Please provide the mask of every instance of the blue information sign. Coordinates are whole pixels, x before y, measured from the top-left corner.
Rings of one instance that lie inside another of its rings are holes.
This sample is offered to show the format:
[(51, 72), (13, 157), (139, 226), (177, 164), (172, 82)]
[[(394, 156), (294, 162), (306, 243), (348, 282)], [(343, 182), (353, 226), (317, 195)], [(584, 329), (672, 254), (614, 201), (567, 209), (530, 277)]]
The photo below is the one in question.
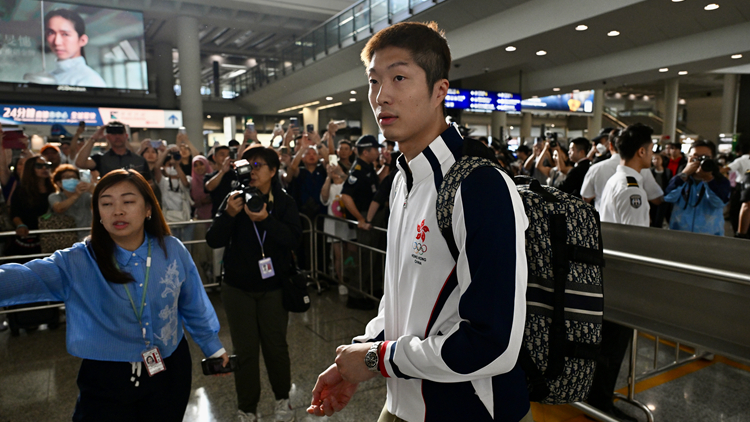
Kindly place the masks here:
[(521, 98), (520, 94), (509, 93), (478, 90), (471, 90), (451, 88), (449, 89), (445, 99), (445, 108), (462, 109), (478, 112), (486, 112), (499, 111), (512, 112), (521, 111)]

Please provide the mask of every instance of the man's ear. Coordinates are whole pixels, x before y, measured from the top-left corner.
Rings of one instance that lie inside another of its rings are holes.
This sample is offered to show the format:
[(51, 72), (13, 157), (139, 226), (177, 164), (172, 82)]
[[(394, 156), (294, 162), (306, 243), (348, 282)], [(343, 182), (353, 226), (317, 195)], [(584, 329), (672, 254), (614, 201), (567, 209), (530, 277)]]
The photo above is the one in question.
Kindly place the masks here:
[(433, 87), (433, 99), (438, 103), (442, 103), (446, 96), (447, 96), (447, 92), (449, 88), (449, 81), (446, 79), (442, 79), (437, 81)]

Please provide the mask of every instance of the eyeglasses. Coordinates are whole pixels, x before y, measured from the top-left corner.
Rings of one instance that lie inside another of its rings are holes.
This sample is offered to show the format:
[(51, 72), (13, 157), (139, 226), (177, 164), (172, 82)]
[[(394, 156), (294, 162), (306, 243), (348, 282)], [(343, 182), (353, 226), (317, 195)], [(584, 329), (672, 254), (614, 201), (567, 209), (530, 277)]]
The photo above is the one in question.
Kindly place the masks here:
[(262, 166), (266, 166), (267, 164), (268, 163), (258, 162), (254, 162), (249, 164), (253, 170), (259, 170)]
[(52, 163), (48, 162), (42, 163), (35, 162), (34, 167), (36, 169), (52, 169)]

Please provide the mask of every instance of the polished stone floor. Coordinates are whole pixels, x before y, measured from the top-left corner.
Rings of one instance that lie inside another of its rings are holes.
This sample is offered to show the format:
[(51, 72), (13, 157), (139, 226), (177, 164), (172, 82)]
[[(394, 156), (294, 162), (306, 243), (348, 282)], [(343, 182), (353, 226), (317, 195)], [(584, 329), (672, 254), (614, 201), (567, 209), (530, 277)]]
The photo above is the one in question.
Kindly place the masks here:
[[(80, 360), (67, 354), (65, 348), (65, 324), (56, 330), (41, 329), (12, 338), (9, 331), (0, 332), (0, 422), (51, 421), (69, 421), (77, 394), (75, 380)], [(385, 381), (380, 377), (364, 383), (345, 410), (331, 418), (317, 418), (307, 415), (304, 410), (309, 404), (311, 391), (318, 374), (332, 363), (337, 345), (350, 343), (352, 337), (361, 333), (367, 322), (376, 312), (351, 310), (344, 306), (346, 298), (331, 290), (320, 295), (312, 294), (313, 306), (306, 314), (291, 314), (288, 336), (292, 366), (291, 404), (295, 410), (297, 421), (376, 421), (385, 400)], [(698, 361), (639, 383), (636, 398), (652, 408), (657, 422), (706, 421), (750, 422), (750, 368), (718, 356), (712, 362)], [(200, 351), (191, 343), (194, 364), (193, 391), (184, 422), (235, 421), (236, 402), (232, 377), (205, 377), (200, 370)], [(533, 406), (534, 419), (538, 422), (582, 422), (587, 420), (580, 411), (569, 406)], [(272, 421), (274, 400), (265, 372), (262, 376), (262, 395), (259, 410), (262, 422)], [(639, 341), (637, 373), (651, 369), (654, 353), (652, 339), (643, 338)], [(666, 365), (674, 359), (674, 348), (663, 344), (657, 356), (658, 365)], [(222, 325), (226, 326), (226, 319), (219, 293), (209, 292)], [(645, 422), (644, 413), (619, 402), (620, 408)], [(222, 341), (231, 350), (228, 330), (223, 328), (220, 334)], [(626, 385), (627, 363), (622, 368), (618, 385)], [(681, 352), (683, 358), (691, 353)]]

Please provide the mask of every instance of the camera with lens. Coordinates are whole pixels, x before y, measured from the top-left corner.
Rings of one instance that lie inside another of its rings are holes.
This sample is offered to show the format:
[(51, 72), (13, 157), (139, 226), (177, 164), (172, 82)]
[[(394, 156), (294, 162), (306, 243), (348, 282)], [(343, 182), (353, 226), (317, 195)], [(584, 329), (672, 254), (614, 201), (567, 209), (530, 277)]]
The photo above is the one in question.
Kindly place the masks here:
[(712, 173), (718, 170), (718, 163), (709, 156), (705, 155), (704, 156), (700, 156), (695, 159), (700, 162), (700, 169), (705, 173)]
[(252, 165), (247, 160), (243, 159), (235, 162), (235, 172), (238, 179), (232, 182), (232, 188), (243, 191), (241, 195), (245, 203), (250, 211), (256, 213), (261, 211), (266, 203), (266, 199), (258, 189), (250, 185), (251, 173), (253, 169)]
[(109, 134), (125, 134), (126, 130), (124, 125), (120, 123), (110, 123), (106, 128), (106, 133)]
[(546, 134), (546, 138), (549, 139), (549, 146), (552, 148), (556, 148), (558, 145), (558, 136), (557, 132), (547, 132)]
[(182, 157), (180, 153), (177, 151), (173, 151), (175, 152), (171, 152), (168, 154), (168, 158), (172, 159), (176, 162), (177, 162), (181, 161)]

